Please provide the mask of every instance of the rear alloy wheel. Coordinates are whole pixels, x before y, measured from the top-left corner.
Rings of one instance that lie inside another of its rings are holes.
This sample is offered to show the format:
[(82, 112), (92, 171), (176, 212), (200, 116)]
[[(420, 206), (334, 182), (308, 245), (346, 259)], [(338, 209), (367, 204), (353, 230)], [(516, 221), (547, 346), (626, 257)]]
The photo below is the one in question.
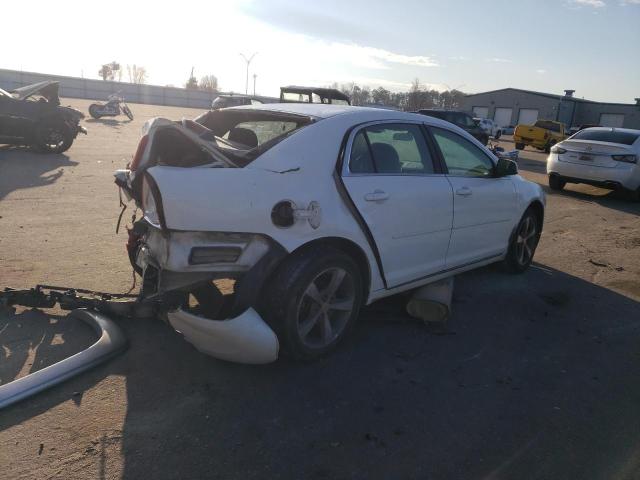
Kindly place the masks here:
[(278, 336), (283, 352), (298, 360), (311, 360), (321, 357), (333, 349), (344, 338), (355, 322), (362, 302), (363, 292), (361, 276), (358, 267), (350, 257), (341, 251), (330, 247), (320, 246), (292, 255), (280, 268), (263, 293), (260, 308), (264, 318), (272, 327)]
[(509, 249), (504, 261), (505, 265), (510, 272), (515, 273), (522, 273), (529, 267), (533, 259), (540, 237), (541, 231), (539, 219), (532, 209), (528, 209), (523, 216), (517, 227), (510, 244)]
[(562, 179), (559, 175), (555, 174), (553, 174), (548, 176), (548, 182), (550, 189), (557, 191), (561, 191), (566, 185), (566, 181)]
[(63, 153), (71, 147), (74, 138), (70, 130), (67, 125), (61, 122), (53, 122), (40, 125), (36, 128), (35, 137), (35, 146), (41, 151), (45, 153), (54, 153), (56, 154)]

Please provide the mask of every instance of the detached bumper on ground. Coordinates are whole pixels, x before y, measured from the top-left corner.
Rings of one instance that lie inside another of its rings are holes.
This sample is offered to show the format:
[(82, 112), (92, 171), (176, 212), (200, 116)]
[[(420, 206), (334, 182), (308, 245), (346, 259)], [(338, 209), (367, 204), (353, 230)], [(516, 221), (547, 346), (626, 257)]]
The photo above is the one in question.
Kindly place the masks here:
[(222, 320), (214, 320), (192, 314), (180, 309), (168, 314), (170, 324), (174, 329), (182, 334), (186, 340), (192, 344), (201, 352), (221, 359), (235, 362), (253, 364), (261, 364), (273, 362), (277, 359), (279, 348), (277, 336), (253, 308), (250, 308), (235, 318)]

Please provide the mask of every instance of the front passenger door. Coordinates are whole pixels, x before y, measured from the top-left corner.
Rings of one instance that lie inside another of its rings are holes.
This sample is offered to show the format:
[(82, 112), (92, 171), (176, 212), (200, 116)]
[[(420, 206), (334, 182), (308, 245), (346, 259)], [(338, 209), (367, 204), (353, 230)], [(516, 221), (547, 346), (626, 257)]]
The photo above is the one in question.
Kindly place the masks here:
[(454, 268), (481, 261), (500, 255), (506, 251), (510, 234), (515, 220), (513, 216), (516, 199), (515, 186), (509, 177), (494, 178), (494, 164), (492, 159), (481, 147), (454, 131), (443, 128), (429, 127), (447, 168), (447, 176), (453, 189), (454, 207), (454, 216), (452, 234), (447, 256), (447, 268)]

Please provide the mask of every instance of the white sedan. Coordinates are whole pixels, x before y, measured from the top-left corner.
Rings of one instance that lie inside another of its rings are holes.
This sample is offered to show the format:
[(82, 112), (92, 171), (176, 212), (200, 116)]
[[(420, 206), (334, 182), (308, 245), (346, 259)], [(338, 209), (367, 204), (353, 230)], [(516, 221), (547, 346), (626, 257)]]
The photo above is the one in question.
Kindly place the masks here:
[(556, 190), (562, 190), (567, 183), (584, 183), (611, 189), (626, 191), (632, 199), (640, 200), (640, 167), (637, 162), (640, 157), (640, 130), (602, 127), (594, 127), (582, 130), (576, 133), (568, 139), (556, 144), (552, 149), (547, 161), (547, 170), (550, 188)]
[[(260, 363), (276, 360), (280, 349), (296, 359), (314, 359), (332, 350), (352, 328), (362, 305), (501, 260), (511, 272), (523, 272), (530, 266), (542, 229), (545, 200), (541, 187), (518, 176), (515, 162), (500, 160), (467, 133), (452, 124), (425, 115), (350, 106), (302, 104), (275, 104), (210, 111), (193, 121), (150, 120), (129, 169), (116, 172), (116, 181), (144, 212), (131, 231), (127, 250), (135, 268), (143, 277), (141, 298), (159, 300), (172, 326), (200, 350), (216, 357), (239, 362)], [(220, 292), (220, 279), (234, 279), (233, 291)]]
[(494, 122), (493, 120), (484, 118), (473, 118), (478, 124), (489, 136), (493, 136), (495, 139), (499, 139), (503, 132), (501, 127)]

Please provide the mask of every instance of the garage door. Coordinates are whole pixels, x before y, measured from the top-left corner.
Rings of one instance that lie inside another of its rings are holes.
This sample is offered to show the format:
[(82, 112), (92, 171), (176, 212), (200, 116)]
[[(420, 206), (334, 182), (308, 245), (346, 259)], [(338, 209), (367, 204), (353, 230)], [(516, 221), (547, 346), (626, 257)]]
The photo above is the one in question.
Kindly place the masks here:
[(601, 114), (599, 123), (601, 126), (619, 128), (623, 127), (624, 119), (624, 114)]
[(495, 112), (494, 121), (498, 126), (502, 127), (511, 125), (512, 112), (512, 108), (496, 108)]
[(476, 117), (484, 118), (488, 118), (488, 113), (489, 109), (488, 107), (474, 106), (472, 110), (473, 112), (473, 116)]
[(519, 111), (518, 124), (527, 125), (533, 125), (537, 121), (538, 117), (538, 109), (520, 109)]

